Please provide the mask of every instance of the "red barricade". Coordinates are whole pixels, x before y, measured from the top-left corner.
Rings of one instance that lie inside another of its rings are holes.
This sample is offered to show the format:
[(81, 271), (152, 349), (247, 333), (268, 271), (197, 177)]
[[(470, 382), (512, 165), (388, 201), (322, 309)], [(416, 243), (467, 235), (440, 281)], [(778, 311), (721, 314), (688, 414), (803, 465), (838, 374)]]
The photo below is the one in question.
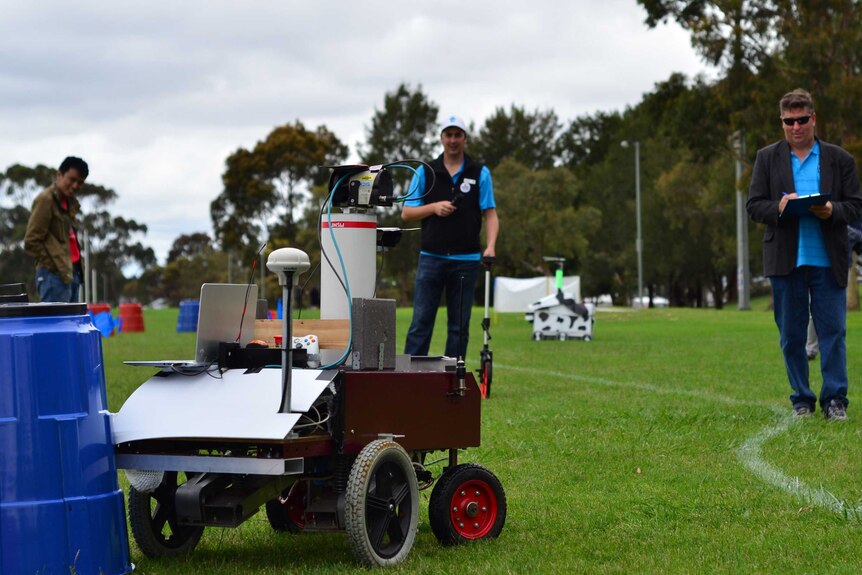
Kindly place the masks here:
[(119, 317), (122, 322), (121, 329), (124, 332), (145, 332), (141, 304), (137, 303), (126, 303), (119, 306)]

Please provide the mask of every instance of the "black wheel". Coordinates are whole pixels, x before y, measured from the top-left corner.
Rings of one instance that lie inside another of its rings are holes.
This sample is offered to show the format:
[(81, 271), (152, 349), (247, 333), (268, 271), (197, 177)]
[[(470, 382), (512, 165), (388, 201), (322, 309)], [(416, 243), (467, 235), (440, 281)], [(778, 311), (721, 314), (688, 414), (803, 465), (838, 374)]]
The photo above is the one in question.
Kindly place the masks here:
[(491, 393), (491, 386), (493, 373), (492, 362), (491, 358), (485, 357), (482, 361), (480, 374), (481, 384), (485, 398), (490, 397)]
[(290, 488), (286, 497), (272, 500), (266, 503), (265, 510), (268, 521), (275, 531), (297, 533), (303, 530), (305, 526), (305, 511), (308, 492), (308, 482), (300, 480), (294, 483)]
[(145, 555), (150, 558), (169, 557), (184, 555), (193, 551), (202, 536), (204, 528), (199, 526), (178, 525), (175, 502), (176, 489), (185, 481), (185, 476), (175, 472), (165, 472), (163, 480), (157, 489), (150, 493), (142, 493), (131, 487), (129, 493), (129, 517), (132, 534), (138, 546)]
[(432, 530), (442, 545), (460, 544), (469, 541), (498, 537), (504, 526), (507, 508), (505, 494), (501, 484), (494, 474), (479, 464), (461, 464), (446, 471), (439, 479), (432, 492), (429, 504), (429, 519)]
[(409, 456), (397, 443), (387, 440), (376, 440), (363, 447), (351, 469), (346, 492), (345, 517), (345, 526), (351, 548), (357, 560), (367, 566), (386, 566), (401, 563), (407, 556), (414, 542), (418, 524), (418, 489), (415, 471)]

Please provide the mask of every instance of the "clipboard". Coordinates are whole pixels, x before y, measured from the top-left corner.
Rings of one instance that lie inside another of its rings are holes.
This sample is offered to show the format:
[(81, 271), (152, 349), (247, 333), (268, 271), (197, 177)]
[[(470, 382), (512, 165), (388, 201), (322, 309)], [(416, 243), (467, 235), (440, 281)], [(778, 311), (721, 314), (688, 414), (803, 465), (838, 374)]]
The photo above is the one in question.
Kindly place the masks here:
[(831, 200), (831, 193), (824, 194), (815, 194), (794, 198), (787, 201), (785, 208), (781, 215), (791, 215), (800, 216), (809, 214), (809, 207), (816, 205), (823, 205)]

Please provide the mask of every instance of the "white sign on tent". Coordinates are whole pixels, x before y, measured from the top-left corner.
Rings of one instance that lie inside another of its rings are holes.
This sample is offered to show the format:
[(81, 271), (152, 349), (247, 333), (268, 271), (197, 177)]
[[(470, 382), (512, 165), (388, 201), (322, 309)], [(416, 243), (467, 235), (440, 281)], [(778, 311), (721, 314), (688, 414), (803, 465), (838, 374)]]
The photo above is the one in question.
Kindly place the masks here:
[[(498, 312), (522, 312), (527, 310), (527, 306), (541, 298), (556, 292), (554, 276), (538, 276), (540, 277), (525, 278), (496, 277), (494, 281), (494, 309)], [(563, 291), (574, 296), (576, 301), (581, 302), (580, 285), (580, 276), (563, 276)]]

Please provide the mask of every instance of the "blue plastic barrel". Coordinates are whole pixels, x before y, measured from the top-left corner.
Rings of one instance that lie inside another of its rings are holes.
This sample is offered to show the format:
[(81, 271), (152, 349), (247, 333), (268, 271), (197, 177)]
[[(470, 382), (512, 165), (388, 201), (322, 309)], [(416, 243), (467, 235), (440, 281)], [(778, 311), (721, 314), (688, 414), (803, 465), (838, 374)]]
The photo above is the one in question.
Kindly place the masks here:
[(195, 299), (187, 299), (180, 302), (179, 314), (177, 326), (177, 332), (196, 332), (197, 328), (198, 319), (200, 304), (199, 300)]
[(0, 305), (0, 507), (0, 574), (123, 574), (131, 572), (123, 495), (118, 486), (110, 421), (107, 405), (100, 334), (92, 324), (84, 304), (22, 303)]

